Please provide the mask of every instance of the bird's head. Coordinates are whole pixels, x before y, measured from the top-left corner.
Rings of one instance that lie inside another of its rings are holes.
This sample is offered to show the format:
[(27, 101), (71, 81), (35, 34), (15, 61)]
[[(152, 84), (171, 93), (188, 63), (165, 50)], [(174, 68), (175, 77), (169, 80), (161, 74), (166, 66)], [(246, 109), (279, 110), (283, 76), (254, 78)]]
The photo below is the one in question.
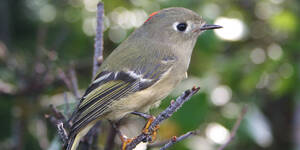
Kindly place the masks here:
[(173, 8), (169, 8), (165, 9), (152, 13), (142, 26), (136, 31), (138, 35), (144, 36), (151, 39), (156, 40), (163, 42), (168, 42), (175, 43), (187, 41), (191, 41), (191, 40), (195, 41), (200, 34), (204, 31), (212, 29), (217, 29), (222, 27), (218, 25), (209, 25), (196, 13), (188, 9), (184, 8), (175, 7)]

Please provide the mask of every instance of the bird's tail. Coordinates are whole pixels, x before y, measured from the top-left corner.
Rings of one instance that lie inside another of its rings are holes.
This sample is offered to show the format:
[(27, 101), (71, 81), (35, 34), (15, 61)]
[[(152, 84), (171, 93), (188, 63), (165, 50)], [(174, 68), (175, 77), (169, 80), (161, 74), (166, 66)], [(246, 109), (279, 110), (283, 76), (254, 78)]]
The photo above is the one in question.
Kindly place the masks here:
[(84, 137), (88, 132), (91, 128), (92, 127), (94, 126), (95, 122), (96, 121), (94, 121), (90, 123), (76, 134), (72, 134), (71, 132), (71, 135), (69, 137), (67, 146), (66, 150), (76, 150), (82, 137)]
[(73, 136), (70, 136), (68, 141), (66, 150), (76, 150), (80, 141), (80, 137), (77, 135)]

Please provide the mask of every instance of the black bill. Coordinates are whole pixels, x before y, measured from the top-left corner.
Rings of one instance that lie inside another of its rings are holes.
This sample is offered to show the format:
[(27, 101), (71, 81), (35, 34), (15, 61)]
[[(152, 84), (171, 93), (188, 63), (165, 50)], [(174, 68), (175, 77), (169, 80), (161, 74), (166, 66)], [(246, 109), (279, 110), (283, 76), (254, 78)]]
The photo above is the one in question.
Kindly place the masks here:
[(201, 30), (205, 30), (218, 29), (223, 27), (219, 25), (212, 25), (206, 24), (199, 29)]

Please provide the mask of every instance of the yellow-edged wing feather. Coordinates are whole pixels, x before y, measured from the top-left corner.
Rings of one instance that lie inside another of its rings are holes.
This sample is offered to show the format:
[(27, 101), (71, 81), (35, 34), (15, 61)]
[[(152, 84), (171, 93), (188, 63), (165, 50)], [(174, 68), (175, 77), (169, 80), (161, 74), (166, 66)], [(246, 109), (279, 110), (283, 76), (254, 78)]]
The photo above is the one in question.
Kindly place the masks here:
[[(120, 100), (125, 97), (131, 94), (145, 89), (156, 83), (161, 77), (165, 72), (171, 68), (175, 58), (169, 56), (163, 57), (160, 55), (162, 62), (160, 63), (150, 62), (151, 59), (147, 60), (150, 61), (146, 64), (139, 61), (146, 61), (143, 59), (135, 58), (136, 63), (134, 66), (126, 65), (127, 61), (123, 62), (125, 66), (129, 66), (127, 72), (122, 69), (119, 71), (102, 71), (98, 73), (93, 82), (86, 91), (77, 107), (76, 111), (72, 115), (70, 121), (72, 124), (69, 135), (68, 150), (72, 148), (76, 148), (80, 138), (85, 130), (89, 130), (90, 126), (96, 121), (100, 119), (104, 115), (110, 111), (110, 106), (116, 101)], [(71, 144), (75, 141), (75, 145)], [(158, 57), (156, 55), (152, 57)], [(105, 63), (102, 65), (105, 66)]]

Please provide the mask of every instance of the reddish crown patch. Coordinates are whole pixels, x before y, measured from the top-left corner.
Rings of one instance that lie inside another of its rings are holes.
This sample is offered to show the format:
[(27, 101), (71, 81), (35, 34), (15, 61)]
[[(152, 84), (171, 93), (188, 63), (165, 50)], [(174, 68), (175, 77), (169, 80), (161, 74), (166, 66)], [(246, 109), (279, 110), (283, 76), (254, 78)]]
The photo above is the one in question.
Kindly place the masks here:
[(157, 15), (159, 12), (160, 11), (155, 11), (157, 12), (153, 12), (153, 13), (149, 15), (149, 18), (143, 23), (145, 23), (151, 20), (153, 16)]

